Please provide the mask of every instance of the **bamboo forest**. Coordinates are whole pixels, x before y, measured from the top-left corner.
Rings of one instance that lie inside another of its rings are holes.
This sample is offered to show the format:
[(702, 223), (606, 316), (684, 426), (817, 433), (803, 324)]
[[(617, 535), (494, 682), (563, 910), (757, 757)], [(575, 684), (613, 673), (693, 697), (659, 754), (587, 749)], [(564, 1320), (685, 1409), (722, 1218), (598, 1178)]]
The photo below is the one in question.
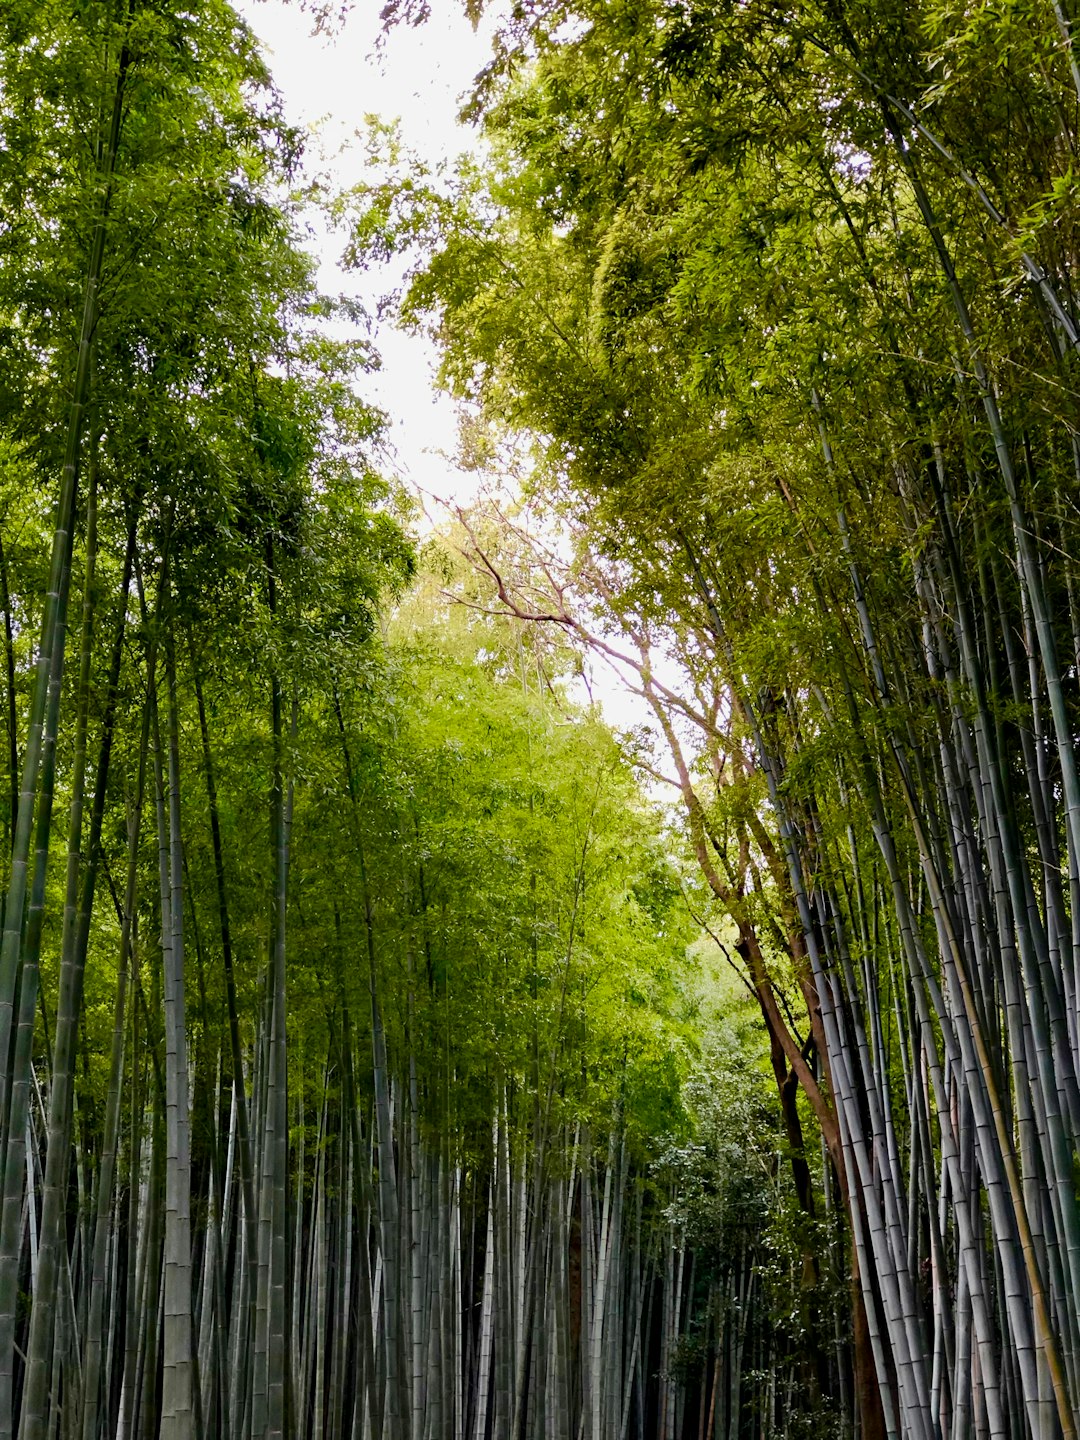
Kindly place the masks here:
[[(451, 17), (483, 50), (457, 84), (461, 154), (433, 161), (384, 107), (352, 132), (334, 169), (290, 109), (252, 0), (2, 0), (0, 51), (0, 1440), (1080, 1440), (1080, 11), (1075, 0), (271, 0), (331, 55), (363, 10), (385, 58)], [(431, 357), (424, 405), (396, 415), (376, 387), (389, 334)], [(455, 416), (441, 486), (409, 476), (391, 433), (425, 444), (430, 403)]]

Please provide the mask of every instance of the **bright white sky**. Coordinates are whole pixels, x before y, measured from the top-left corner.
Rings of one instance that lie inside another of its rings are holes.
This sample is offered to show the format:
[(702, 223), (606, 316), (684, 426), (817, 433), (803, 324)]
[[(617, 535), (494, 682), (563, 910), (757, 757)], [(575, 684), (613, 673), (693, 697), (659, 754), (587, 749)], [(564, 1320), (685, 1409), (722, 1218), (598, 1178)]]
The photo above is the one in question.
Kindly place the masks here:
[[(490, 55), (488, 33), (473, 31), (456, 0), (433, 0), (431, 20), (419, 27), (396, 26), (379, 47), (381, 0), (355, 0), (346, 22), (331, 35), (313, 35), (311, 14), (286, 0), (233, 0), (264, 44), (271, 72), (284, 101), (288, 118), (310, 130), (308, 170), (329, 172), (342, 189), (364, 177), (364, 145), (355, 138), (369, 115), (399, 121), (406, 146), (433, 167), (477, 146), (476, 132), (457, 123), (458, 102)], [(395, 467), (403, 478), (429, 492), (465, 497), (473, 488), (472, 478), (454, 470), (449, 458), (457, 449), (454, 404), (433, 387), (434, 350), (423, 340), (381, 325), (376, 338), (383, 368), (365, 381), (364, 395), (388, 413)], [(393, 277), (342, 275), (336, 268), (339, 240), (320, 246), (325, 290), (351, 292), (373, 302)]]
[[(364, 177), (365, 150), (355, 138), (369, 114), (400, 122), (404, 144), (432, 167), (478, 147), (476, 132), (457, 123), (459, 101), (491, 54), (488, 30), (472, 31), (457, 0), (432, 0), (432, 17), (423, 27), (396, 27), (379, 46), (381, 0), (355, 0), (346, 23), (330, 36), (313, 35), (310, 14), (287, 0), (233, 0), (264, 44), (270, 68), (290, 120), (311, 130), (308, 170), (328, 174), (343, 189)], [(457, 421), (453, 401), (437, 392), (433, 382), (435, 350), (425, 341), (382, 324), (375, 337), (383, 368), (365, 380), (364, 395), (388, 414), (394, 466), (400, 476), (429, 495), (466, 501), (475, 494), (476, 478), (455, 468), (452, 459), (457, 447)], [(590, 665), (593, 693), (610, 723), (621, 728), (654, 723), (645, 704), (630, 696), (605, 664)], [(393, 276), (343, 274), (336, 265), (340, 239), (318, 245), (324, 268), (321, 281), (326, 291), (355, 293), (372, 303), (393, 284)]]

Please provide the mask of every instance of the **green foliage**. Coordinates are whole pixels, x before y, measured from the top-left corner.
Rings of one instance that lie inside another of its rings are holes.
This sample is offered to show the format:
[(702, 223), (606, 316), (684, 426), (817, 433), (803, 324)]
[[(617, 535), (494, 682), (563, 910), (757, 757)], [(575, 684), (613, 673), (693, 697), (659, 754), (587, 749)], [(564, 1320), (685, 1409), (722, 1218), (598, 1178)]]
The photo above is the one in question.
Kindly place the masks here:
[[(949, 1126), (964, 1136), (934, 1075), (971, 1055), (965, 1102), (997, 1117), (996, 1145), (980, 1149), (972, 1206), (1010, 1179), (1009, 1208), (1020, 1216), (1041, 1182), (1034, 1127), (1061, 1137), (1054, 1184), (1069, 1198), (1052, 1249), (1073, 1247), (1076, 1041), (1076, 915), (1080, 812), (1074, 745), (1080, 711), (1076, 554), (1076, 107), (1080, 81), (1070, 17), (1058, 4), (715, 4), (581, 3), (515, 10), (472, 102), (490, 141), (488, 173), (425, 183), (424, 223), (395, 230), (416, 271), (401, 312), (439, 340), (445, 383), (470, 407), (468, 453), (488, 463), (508, 443), (530, 456), (525, 497), (564, 528), (554, 546), (508, 565), (502, 604), (559, 614), (604, 654), (616, 647), (665, 727), (694, 850), (713, 897), (702, 917), (732, 941), (767, 1020), (777, 1086), (800, 1057), (815, 1067), (798, 1075), (839, 1173), (860, 1143), (874, 1157), (842, 1183), (847, 1211), (877, 1233), (862, 1291), (894, 1359), (873, 1362), (899, 1434), (916, 1402), (900, 1377), (910, 1359), (930, 1390), (931, 1350), (890, 1311), (890, 1275), (929, 1337), (963, 1286), (935, 1250), (933, 1294), (921, 1279), (930, 1245), (958, 1255), (960, 1222), (942, 1207), (960, 1184), (948, 1169)], [(1051, 1371), (1077, 1344), (1066, 1284), (1036, 1344)], [(805, 1205), (776, 1224), (774, 1300), (794, 1285), (781, 1236), (800, 1244)], [(1043, 1100), (1029, 1113), (1027, 1049), (1044, 1035)], [(1079, 1400), (1060, 1377), (1054, 1397), (1063, 1434), (1074, 1433)], [(1024, 1331), (1026, 1313), (998, 1304), (1001, 1337)], [(982, 1263), (1012, 1243), (1003, 1219), (979, 1253)], [(661, 654), (678, 676), (656, 685), (650, 667)], [(796, 1351), (813, 1331), (791, 1306)], [(872, 1213), (899, 1215), (888, 1240)], [(822, 1254), (836, 1237), (807, 1239)]]

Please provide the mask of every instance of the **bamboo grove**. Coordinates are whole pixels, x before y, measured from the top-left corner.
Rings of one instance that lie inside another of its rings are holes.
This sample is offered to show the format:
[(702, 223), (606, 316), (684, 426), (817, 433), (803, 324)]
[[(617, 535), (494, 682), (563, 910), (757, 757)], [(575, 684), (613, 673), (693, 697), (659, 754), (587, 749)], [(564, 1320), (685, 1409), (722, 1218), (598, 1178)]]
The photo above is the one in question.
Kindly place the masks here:
[[(540, 4), (509, 15), (469, 111), (486, 126), (490, 159), (449, 183), (413, 171), (365, 184), (356, 194), (356, 257), (423, 242), (402, 312), (441, 341), (445, 381), (464, 401), (463, 455), (478, 468), (515, 467), (528, 502), (462, 515), (462, 544), (492, 609), (554, 630), (616, 668), (652, 713), (657, 740), (638, 760), (678, 797), (711, 905), (700, 917), (740, 971), (759, 1008), (787, 1137), (791, 1183), (804, 1218), (842, 1215), (851, 1288), (844, 1325), (817, 1328), (814, 1372), (847, 1433), (894, 1437), (1075, 1437), (1080, 1419), (1080, 1089), (1080, 692), (1076, 165), (1080, 78), (1069, 6), (1018, 3), (642, 0), (631, 4)], [(804, 1292), (820, 1284), (828, 1229), (805, 1233)]]
[[(788, 1243), (776, 1116), (755, 1059), (756, 1023), (733, 1003), (727, 1051), (701, 1045), (701, 1017), (717, 1003), (684, 844), (594, 710), (572, 700), (575, 652), (486, 609), (468, 572), (439, 541), (420, 547), (405, 498), (379, 474), (381, 417), (359, 399), (374, 356), (357, 306), (319, 293), (303, 237), (302, 138), (288, 125), (252, 33), (225, 1), (17, 0), (0, 8), (0, 589), (4, 757), (0, 993), (0, 1437), (22, 1440), (254, 1440), (273, 1436), (421, 1440), (738, 1433), (743, 1413), (777, 1416), (790, 1393), (767, 1373), (773, 1353), (797, 1354), (801, 1323), (780, 1313), (802, 1254)], [(843, 1272), (844, 1237), (835, 1225), (829, 1243)]]

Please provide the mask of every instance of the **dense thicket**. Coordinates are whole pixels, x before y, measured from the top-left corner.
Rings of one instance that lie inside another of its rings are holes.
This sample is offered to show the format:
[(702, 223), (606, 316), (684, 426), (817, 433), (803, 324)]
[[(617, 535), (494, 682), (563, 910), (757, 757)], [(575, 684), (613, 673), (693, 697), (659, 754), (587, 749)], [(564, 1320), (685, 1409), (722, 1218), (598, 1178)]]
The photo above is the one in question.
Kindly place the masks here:
[(755, 1158), (776, 1152), (775, 1126), (752, 1059), (717, 1059), (756, 1143), (746, 1153), (703, 1100), (700, 1144), (682, 1090), (709, 987), (691, 979), (686, 947), (697, 938), (680, 844), (598, 717), (570, 700), (569, 654), (478, 608), (476, 587), (435, 544), (420, 569), (403, 499), (375, 473), (380, 417), (360, 401), (368, 344), (331, 339), (355, 313), (317, 292), (292, 200), (300, 155), (251, 35), (224, 0), (175, 7), (157, 0), (15, 1), (0, 12), (0, 697), (3, 912), (0, 946), (0, 1436), (22, 1440), (304, 1436), (389, 1440), (682, 1434), (708, 1395), (722, 1417), (767, 1385), (737, 1368), (774, 1324), (771, 1311), (743, 1330), (724, 1390), (700, 1331), (744, 1303), (753, 1254), (784, 1260), (782, 1183), (745, 1198), (731, 1256), (695, 1261), (692, 1194), (735, 1206)]
[[(667, 748), (654, 762), (679, 792), (701, 869), (761, 1008), (791, 1146), (793, 1184), (808, 1216), (838, 1192), (851, 1245), (854, 1392), (837, 1364), (826, 1382), (868, 1436), (1075, 1436), (1080, 1402), (1080, 1089), (1080, 865), (1077, 350), (1075, 165), (1080, 77), (1067, 6), (1006, 3), (641, 3), (540, 5), (516, 13), (474, 101), (492, 142), (490, 166), (443, 193), (417, 179), (366, 191), (357, 250), (430, 241), (405, 312), (431, 322), (444, 347), (446, 380), (473, 404), (468, 451), (481, 466), (515, 440), (543, 522), (502, 520), (509, 560), (498, 560), (475, 519), (469, 548), (498, 608), (561, 626), (620, 667), (654, 711)], [(829, 1155), (824, 1196), (804, 1136), (810, 1114)]]

